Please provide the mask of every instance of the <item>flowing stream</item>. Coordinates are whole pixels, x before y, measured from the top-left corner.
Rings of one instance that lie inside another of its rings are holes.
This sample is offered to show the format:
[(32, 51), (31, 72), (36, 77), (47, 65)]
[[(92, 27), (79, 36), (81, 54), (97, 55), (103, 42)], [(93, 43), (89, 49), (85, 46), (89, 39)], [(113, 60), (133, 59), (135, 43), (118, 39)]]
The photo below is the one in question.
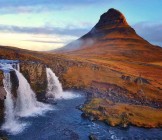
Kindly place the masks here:
[[(79, 105), (83, 104), (86, 99), (84, 96), (79, 96), (81, 97), (70, 99), (62, 99), (57, 101), (57, 105), (53, 105), (54, 110), (48, 111), (45, 115), (37, 117), (28, 117), (23, 120), (23, 121), (28, 122), (30, 122), (31, 125), (26, 129), (22, 132), (15, 135), (11, 134), (6, 134), (9, 139), (10, 140), (89, 140), (89, 135), (91, 134), (95, 135), (96, 138), (97, 136), (97, 140), (161, 140), (162, 138), (162, 129), (147, 129), (135, 127), (132, 126), (127, 129), (123, 129), (119, 127), (111, 127), (100, 122), (93, 122), (87, 119), (82, 118), (81, 116), (82, 112), (75, 107)], [(80, 94), (76, 92), (75, 92), (72, 94)]]

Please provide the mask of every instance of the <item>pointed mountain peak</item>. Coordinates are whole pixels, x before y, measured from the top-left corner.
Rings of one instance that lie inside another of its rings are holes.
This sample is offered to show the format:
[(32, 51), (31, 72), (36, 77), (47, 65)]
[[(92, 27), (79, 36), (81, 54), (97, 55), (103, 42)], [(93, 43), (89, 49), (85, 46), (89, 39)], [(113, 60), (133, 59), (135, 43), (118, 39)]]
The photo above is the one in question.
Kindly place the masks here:
[(129, 26), (124, 15), (119, 11), (115, 9), (111, 8), (112, 9), (109, 9), (106, 13), (102, 14), (99, 21), (96, 25), (95, 28), (99, 28), (97, 29), (104, 28), (110, 28), (120, 26)]

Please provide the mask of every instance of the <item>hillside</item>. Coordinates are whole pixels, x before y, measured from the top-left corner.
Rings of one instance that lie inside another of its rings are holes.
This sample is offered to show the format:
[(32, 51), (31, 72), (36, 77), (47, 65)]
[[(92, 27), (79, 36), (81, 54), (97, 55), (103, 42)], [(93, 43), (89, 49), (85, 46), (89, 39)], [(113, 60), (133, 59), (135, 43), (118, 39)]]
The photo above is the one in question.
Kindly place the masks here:
[(103, 59), (109, 59), (122, 60), (127, 60), (131, 61), (130, 58), (134, 61), (138, 61), (142, 62), (149, 61), (157, 61), (162, 60), (161, 56), (162, 54), (162, 49), (159, 47), (152, 45), (148, 42), (136, 34), (135, 30), (127, 23), (126, 19), (122, 13), (117, 10), (113, 9), (109, 9), (106, 13), (102, 14), (99, 21), (92, 29), (92, 30), (77, 40), (60, 49), (56, 50), (56, 52), (65, 53), (66, 55), (66, 53), (77, 56), (89, 58), (97, 58), (99, 57)]

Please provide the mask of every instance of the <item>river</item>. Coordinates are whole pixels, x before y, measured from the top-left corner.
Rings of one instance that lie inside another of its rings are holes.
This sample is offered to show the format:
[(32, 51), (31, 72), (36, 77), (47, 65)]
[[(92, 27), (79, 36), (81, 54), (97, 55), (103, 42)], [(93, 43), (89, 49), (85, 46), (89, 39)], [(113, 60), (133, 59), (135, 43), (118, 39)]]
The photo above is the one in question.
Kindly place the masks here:
[(43, 115), (42, 116), (30, 117), (21, 119), (21, 121), (26, 122), (27, 125), (23, 132), (14, 135), (1, 131), (1, 134), (6, 135), (9, 139), (10, 140), (89, 140), (89, 135), (92, 134), (96, 136), (99, 140), (158, 140), (162, 139), (162, 129), (147, 129), (134, 127), (132, 126), (127, 129), (123, 129), (119, 127), (111, 127), (100, 122), (93, 122), (88, 120), (81, 117), (82, 112), (76, 108), (79, 105), (85, 103), (85, 99), (84, 95), (79, 97), (65, 100), (66, 99), (58, 100), (56, 106), (54, 103), (52, 106), (53, 109), (47, 112)]

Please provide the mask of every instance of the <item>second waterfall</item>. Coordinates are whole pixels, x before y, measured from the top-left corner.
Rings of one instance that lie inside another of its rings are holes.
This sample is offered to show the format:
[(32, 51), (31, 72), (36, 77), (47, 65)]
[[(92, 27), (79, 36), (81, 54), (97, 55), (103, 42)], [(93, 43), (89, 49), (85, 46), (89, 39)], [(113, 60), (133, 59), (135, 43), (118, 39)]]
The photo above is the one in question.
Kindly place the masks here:
[(50, 68), (46, 68), (47, 79), (48, 83), (46, 95), (46, 98), (51, 99), (57, 99), (55, 100), (64, 99), (70, 99), (78, 97), (80, 97), (80, 95), (77, 95), (70, 91), (63, 91), (62, 85), (59, 80), (57, 76), (55, 74)]

